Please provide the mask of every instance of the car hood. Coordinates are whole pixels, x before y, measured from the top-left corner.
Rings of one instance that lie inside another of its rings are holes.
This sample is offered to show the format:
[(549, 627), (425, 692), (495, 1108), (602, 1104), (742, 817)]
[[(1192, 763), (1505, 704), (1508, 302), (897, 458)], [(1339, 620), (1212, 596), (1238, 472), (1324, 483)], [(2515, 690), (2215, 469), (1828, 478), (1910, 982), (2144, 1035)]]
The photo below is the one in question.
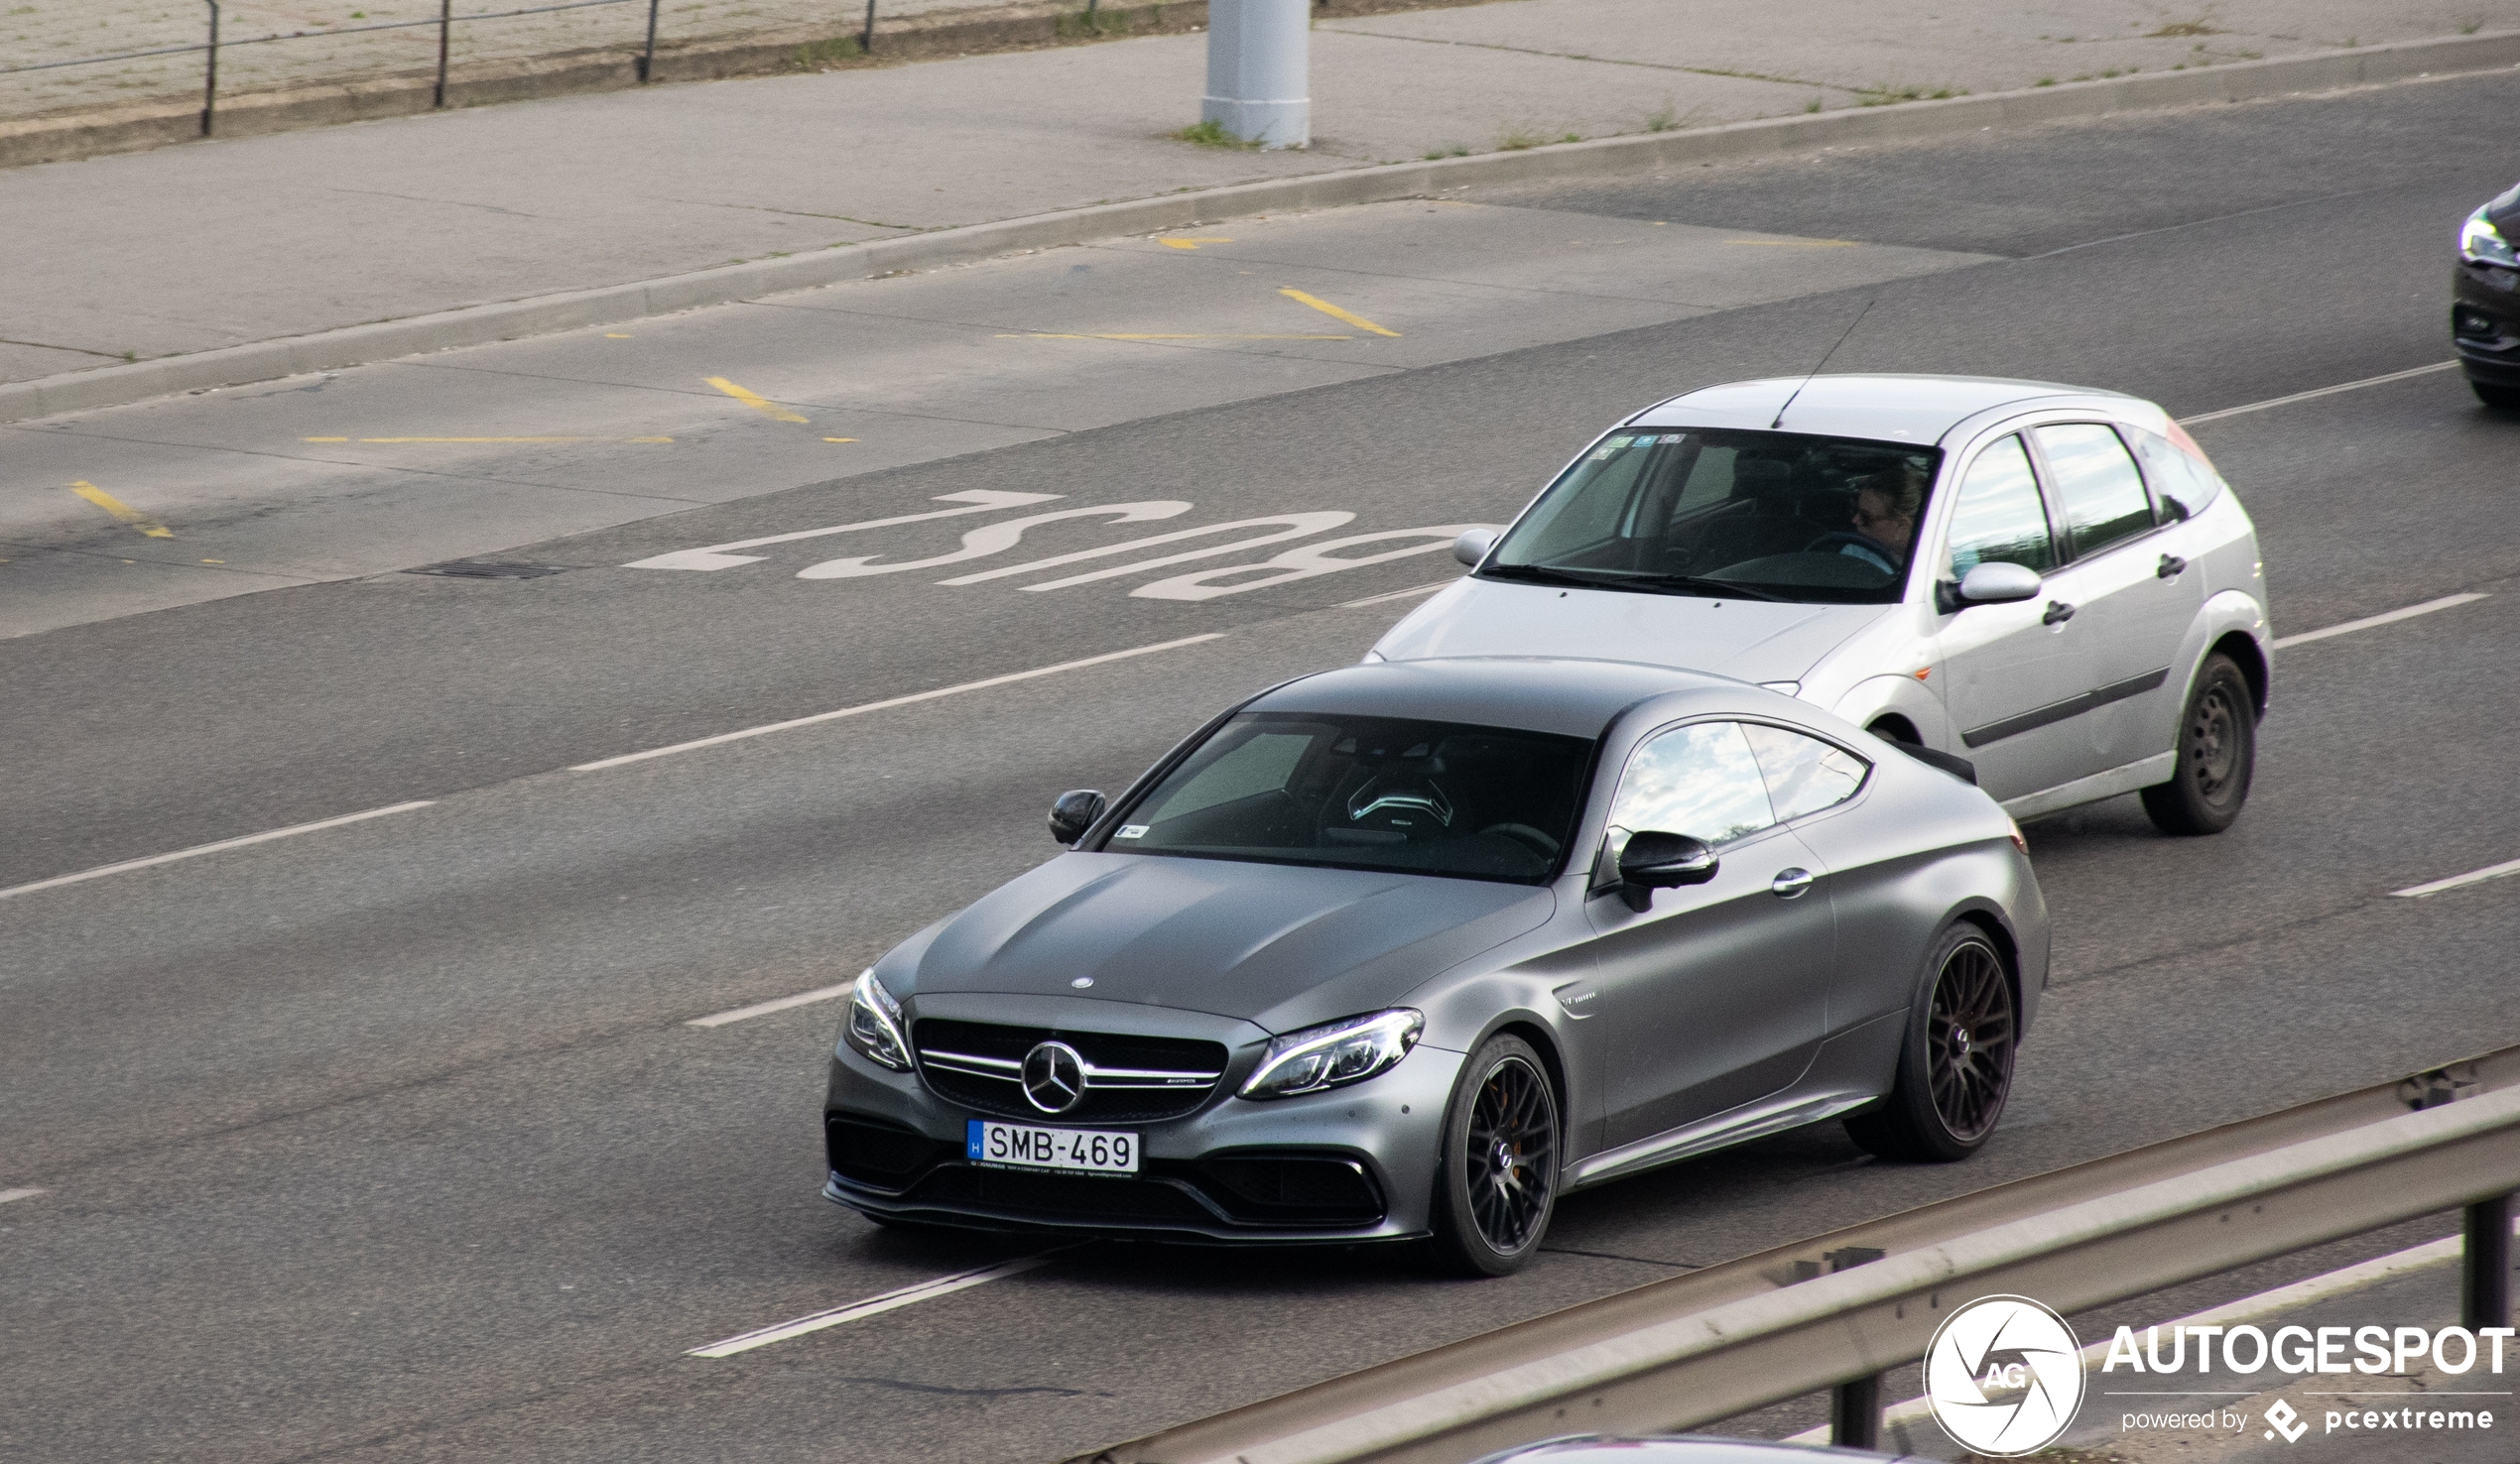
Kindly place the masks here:
[(1556, 587), (1467, 579), (1457, 583), (1397, 625), (1373, 649), (1389, 661), (1471, 656), (1580, 656), (1701, 671), (1752, 682), (1799, 680), (1826, 655), (1896, 606), (1804, 604)]
[(1447, 968), (1539, 925), (1556, 908), (1548, 888), (1480, 881), (1146, 855), (1071, 853), (1003, 886), (940, 926), (917, 957), (914, 993), (1079, 997), (1186, 1009), (1245, 1020), (1278, 1032), (1387, 1005)]

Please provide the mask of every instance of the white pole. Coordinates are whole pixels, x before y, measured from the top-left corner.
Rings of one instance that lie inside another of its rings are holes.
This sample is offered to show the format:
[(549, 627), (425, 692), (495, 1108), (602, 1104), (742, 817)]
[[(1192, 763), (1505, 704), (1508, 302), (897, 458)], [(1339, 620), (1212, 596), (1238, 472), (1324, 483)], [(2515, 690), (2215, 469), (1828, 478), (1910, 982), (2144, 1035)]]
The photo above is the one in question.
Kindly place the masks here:
[(1202, 104), (1202, 120), (1215, 122), (1230, 136), (1271, 149), (1304, 148), (1310, 143), (1309, 35), (1311, 0), (1210, 0), (1206, 91)]

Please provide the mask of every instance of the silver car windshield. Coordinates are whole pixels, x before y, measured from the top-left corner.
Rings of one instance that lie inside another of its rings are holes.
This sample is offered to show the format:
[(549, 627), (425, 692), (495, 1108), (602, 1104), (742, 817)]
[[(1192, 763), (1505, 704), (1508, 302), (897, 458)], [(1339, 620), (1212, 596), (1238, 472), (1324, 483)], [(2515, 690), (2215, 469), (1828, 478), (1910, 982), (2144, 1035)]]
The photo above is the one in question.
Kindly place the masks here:
[(1624, 428), (1607, 435), (1552, 485), (1501, 542), (1480, 576), (1646, 592), (1827, 603), (1887, 603), (1900, 599), (1940, 451), (1875, 441), (1755, 430)]
[(1579, 807), (1593, 744), (1583, 739), (1506, 729), (1406, 719), (1248, 712), (1231, 719), (1123, 814), (1102, 848), (1111, 852), (1395, 871), (1482, 880), (1540, 884), (1555, 875)]

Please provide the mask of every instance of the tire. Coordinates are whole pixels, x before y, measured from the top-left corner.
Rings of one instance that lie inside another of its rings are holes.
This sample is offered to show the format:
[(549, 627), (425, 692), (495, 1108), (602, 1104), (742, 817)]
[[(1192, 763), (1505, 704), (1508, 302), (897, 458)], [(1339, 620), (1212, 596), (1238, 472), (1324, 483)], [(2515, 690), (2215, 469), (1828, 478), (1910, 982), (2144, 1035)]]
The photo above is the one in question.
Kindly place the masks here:
[(1963, 922), (1944, 932), (1926, 965), (1930, 975), (1910, 1015), (1893, 1088), (1878, 1107), (1843, 1120), (1847, 1133), (1859, 1146), (1880, 1158), (1903, 1161), (1950, 1162), (1965, 1159), (1982, 1147), (1999, 1123), (2012, 1080), (2019, 1029), (2018, 1010), (2006, 964), (1982, 928)]
[(2244, 675), (2228, 657), (2217, 653), (2205, 659), (2179, 722), (2174, 773), (2169, 782), (2141, 791), (2143, 805), (2158, 829), (2175, 836), (2200, 836), (2222, 832), (2236, 819), (2246, 799), (2253, 776), (2256, 718), (2254, 699)]
[(2476, 398), (2487, 407), (2500, 410), (2520, 410), (2520, 387), (2494, 384), (2478, 381), (2471, 378), (2469, 384)]
[(1561, 1131), (1557, 1099), (1544, 1062), (1528, 1041), (1501, 1033), (1482, 1044), (1463, 1067), (1448, 1107), (1435, 1189), (1433, 1259), (1441, 1271), (1463, 1277), (1500, 1277), (1520, 1270), (1537, 1254), (1553, 1214), (1558, 1183)]

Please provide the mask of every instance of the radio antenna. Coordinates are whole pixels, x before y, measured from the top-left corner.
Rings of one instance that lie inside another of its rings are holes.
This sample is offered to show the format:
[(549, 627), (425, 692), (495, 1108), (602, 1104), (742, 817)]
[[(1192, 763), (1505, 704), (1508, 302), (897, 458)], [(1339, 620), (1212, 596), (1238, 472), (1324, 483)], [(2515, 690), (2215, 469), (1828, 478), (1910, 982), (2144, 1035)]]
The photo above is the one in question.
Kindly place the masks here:
[(1877, 302), (1877, 296), (1867, 301), (1863, 308), (1831, 347), (1782, 404), (1771, 424), (1770, 431), (1778, 428), (1786, 412), (1852, 334)]

